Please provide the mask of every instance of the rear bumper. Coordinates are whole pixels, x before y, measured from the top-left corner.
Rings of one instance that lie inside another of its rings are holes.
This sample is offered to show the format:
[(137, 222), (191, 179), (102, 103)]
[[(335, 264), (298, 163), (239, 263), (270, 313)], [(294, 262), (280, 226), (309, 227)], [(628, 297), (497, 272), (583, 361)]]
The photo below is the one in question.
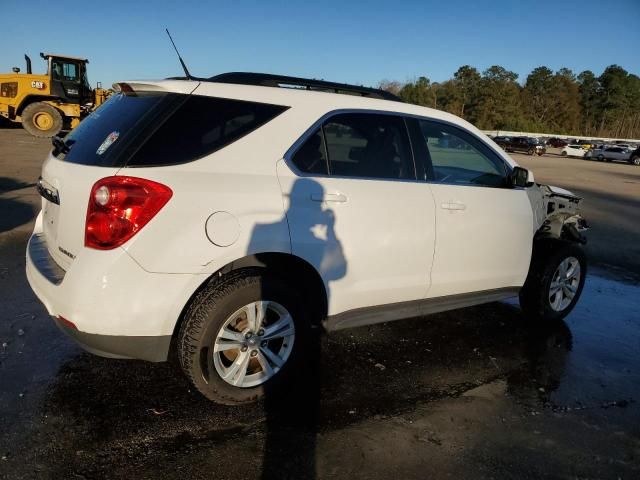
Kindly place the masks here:
[(70, 327), (54, 316), (55, 324), (66, 334), (78, 343), (82, 348), (91, 353), (100, 356), (110, 358), (132, 359), (132, 358), (156, 362), (161, 362), (166, 360), (170, 346), (172, 335), (154, 336), (127, 336), (105, 335), (86, 333)]
[[(116, 358), (133, 358), (154, 361), (166, 360), (172, 335), (183, 308), (193, 293), (205, 278), (199, 275), (150, 273), (141, 268), (123, 249), (101, 251), (84, 248), (66, 271), (62, 270), (49, 255), (41, 230), (40, 216), (26, 251), (26, 276), (33, 291), (62, 330), (87, 350), (98, 355)], [(75, 325), (77, 330), (59, 321), (57, 317), (63, 317)]]

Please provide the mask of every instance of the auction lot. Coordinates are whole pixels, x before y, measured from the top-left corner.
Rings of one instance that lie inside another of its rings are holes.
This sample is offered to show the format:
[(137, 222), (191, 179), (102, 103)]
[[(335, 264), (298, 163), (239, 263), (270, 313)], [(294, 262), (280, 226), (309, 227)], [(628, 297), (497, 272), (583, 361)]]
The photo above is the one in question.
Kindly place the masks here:
[(580, 303), (563, 323), (543, 328), (526, 324), (516, 302), (497, 303), (412, 320), (342, 331), (322, 338), (319, 364), (306, 383), (293, 388), (288, 397), (243, 407), (225, 407), (208, 402), (191, 388), (175, 363), (160, 364), (99, 358), (83, 352), (57, 329), (29, 288), (24, 274), (24, 251), (41, 198), (33, 187), (50, 144), (48, 140), (32, 138), (21, 129), (0, 129), (0, 460), (0, 479), (190, 478), (243, 479), (368, 478), (640, 478), (640, 167), (559, 157), (554, 151), (540, 158), (514, 154), (516, 161), (533, 171), (537, 181), (569, 189), (584, 197), (583, 213), (591, 225), (587, 250), (592, 265)]

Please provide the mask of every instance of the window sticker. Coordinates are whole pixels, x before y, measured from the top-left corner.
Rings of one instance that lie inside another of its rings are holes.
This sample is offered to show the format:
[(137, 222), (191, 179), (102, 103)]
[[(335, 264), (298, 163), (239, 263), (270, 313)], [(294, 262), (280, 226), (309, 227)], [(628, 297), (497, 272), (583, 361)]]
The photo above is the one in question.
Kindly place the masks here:
[(106, 138), (99, 147), (96, 152), (98, 155), (102, 155), (119, 137), (119, 135), (120, 135), (118, 131), (112, 131)]

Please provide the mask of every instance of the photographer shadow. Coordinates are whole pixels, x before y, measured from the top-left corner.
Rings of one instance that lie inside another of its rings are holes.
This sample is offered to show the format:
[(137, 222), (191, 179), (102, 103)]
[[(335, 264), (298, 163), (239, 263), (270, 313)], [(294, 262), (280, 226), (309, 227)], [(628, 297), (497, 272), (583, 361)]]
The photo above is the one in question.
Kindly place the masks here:
[[(313, 327), (302, 345), (305, 349), (303, 362), (295, 366), (298, 371), (291, 372), (294, 380), (290, 386), (284, 390), (271, 387), (267, 384), (264, 391), (265, 439), (261, 478), (265, 480), (302, 479), (316, 479), (316, 438), (318, 430), (320, 402), (322, 397), (321, 386), (321, 323), (323, 312), (314, 305), (303, 305), (305, 315)], [(273, 224), (261, 224), (254, 227), (249, 248), (250, 250), (274, 228), (290, 227), (295, 221), (295, 229), (289, 229), (295, 237), (294, 254), (298, 248), (304, 251), (305, 260), (319, 272), (324, 282), (328, 306), (330, 295), (330, 283), (344, 277), (347, 267), (341, 244), (335, 233), (335, 217), (333, 212), (325, 203), (311, 200), (310, 192), (322, 196), (325, 192), (319, 183), (309, 178), (296, 179), (289, 196), (289, 205), (282, 220)]]

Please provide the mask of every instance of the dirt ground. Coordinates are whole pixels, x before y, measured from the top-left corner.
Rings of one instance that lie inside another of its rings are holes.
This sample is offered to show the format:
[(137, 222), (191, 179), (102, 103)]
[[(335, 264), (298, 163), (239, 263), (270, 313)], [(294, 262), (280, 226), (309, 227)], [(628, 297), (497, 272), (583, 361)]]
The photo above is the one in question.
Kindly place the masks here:
[(513, 156), (524, 166), (533, 170), (538, 181), (568, 188), (585, 197), (583, 213), (592, 225), (588, 250), (593, 265), (581, 301), (565, 322), (545, 328), (525, 322), (516, 302), (502, 302), (415, 319), (343, 331), (322, 338), (319, 366), (283, 398), (240, 408), (213, 405), (191, 389), (175, 364), (103, 359), (85, 353), (55, 327), (29, 288), (24, 273), (24, 250), (41, 199), (33, 187), (49, 146), (46, 140), (32, 138), (19, 129), (0, 129), (0, 433), (0, 479), (142, 479), (187, 478), (245, 479), (532, 478), (640, 478), (640, 184), (640, 168), (622, 164), (593, 162), (550, 155), (542, 157)]

